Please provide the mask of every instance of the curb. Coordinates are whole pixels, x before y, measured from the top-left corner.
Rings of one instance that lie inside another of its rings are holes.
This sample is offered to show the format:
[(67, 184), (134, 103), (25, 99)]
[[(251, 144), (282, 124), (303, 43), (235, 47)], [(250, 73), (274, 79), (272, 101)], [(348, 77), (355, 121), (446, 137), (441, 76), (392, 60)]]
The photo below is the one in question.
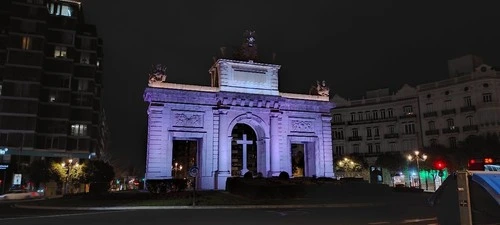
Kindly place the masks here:
[(181, 209), (244, 209), (273, 209), (308, 208), (342, 208), (365, 207), (369, 207), (382, 206), (386, 204), (366, 203), (354, 203), (352, 204), (312, 204), (290, 205), (255, 205), (215, 206), (142, 206), (120, 207), (121, 206), (113, 207), (68, 207), (46, 206), (37, 206), (23, 205), (15, 204), (14, 207), (24, 209), (35, 209), (58, 210), (65, 210), (88, 211), (111, 211), (134, 210), (163, 210), (168, 209), (172, 210)]

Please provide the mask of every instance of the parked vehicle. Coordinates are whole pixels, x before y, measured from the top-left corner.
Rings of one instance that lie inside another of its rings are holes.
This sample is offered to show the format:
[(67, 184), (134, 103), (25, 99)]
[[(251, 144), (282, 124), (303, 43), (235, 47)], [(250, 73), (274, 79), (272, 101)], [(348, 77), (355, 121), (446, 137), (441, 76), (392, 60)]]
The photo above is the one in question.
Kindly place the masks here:
[(11, 190), (6, 193), (2, 195), (0, 195), (0, 200), (14, 200), (27, 199), (31, 199), (40, 198), (41, 197), (40, 193), (33, 191), (21, 190), (23, 189), (19, 189), (17, 190)]

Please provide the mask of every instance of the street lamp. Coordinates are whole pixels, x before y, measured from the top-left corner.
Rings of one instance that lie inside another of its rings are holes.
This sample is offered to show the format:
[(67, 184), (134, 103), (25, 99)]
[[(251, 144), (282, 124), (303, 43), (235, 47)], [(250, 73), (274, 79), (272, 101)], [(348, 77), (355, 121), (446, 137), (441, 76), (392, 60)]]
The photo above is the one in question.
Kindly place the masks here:
[(79, 166), (78, 162), (73, 163), (73, 159), (69, 159), (67, 165), (65, 162), (61, 163), (61, 166), (64, 168), (66, 168), (66, 177), (64, 186), (63, 190), (64, 190), (63, 194), (67, 194), (68, 184), (71, 183), (71, 178), (72, 170), (73, 168), (77, 168)]
[(410, 153), (407, 157), (409, 161), (413, 161), (414, 160), (416, 161), (417, 169), (418, 184), (420, 189), (421, 189), (420, 170), (419, 165), (419, 161), (425, 161), (427, 159), (427, 155), (424, 154), (420, 155), (420, 153), (417, 149), (417, 151), (414, 151), (414, 158)]
[(354, 162), (351, 160), (347, 158), (342, 159), (344, 160), (338, 162), (338, 165), (344, 169), (345, 176), (347, 176), (347, 170), (348, 172), (349, 167), (354, 167)]
[(172, 169), (174, 172), (174, 178), (178, 177), (177, 176), (177, 172), (182, 170), (183, 169), (182, 165), (181, 165), (176, 162), (174, 165), (173, 167), (172, 165)]

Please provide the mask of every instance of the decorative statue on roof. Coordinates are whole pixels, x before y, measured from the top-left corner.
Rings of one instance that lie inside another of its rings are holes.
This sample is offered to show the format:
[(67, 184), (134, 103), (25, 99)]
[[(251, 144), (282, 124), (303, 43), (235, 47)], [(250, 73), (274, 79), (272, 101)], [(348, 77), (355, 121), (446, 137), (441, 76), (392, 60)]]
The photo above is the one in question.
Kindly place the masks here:
[(255, 31), (246, 30), (244, 34), (244, 40), (238, 55), (238, 59), (248, 61), (253, 60), (251, 61), (257, 60), (257, 52), (256, 35)]
[(166, 66), (162, 66), (161, 64), (156, 64), (158, 65), (152, 65), (152, 69), (149, 75), (149, 78), (148, 83), (151, 84), (156, 83), (160, 83), (165, 82), (167, 77), (166, 72)]
[(309, 94), (313, 95), (326, 96), (328, 97), (329, 96), (329, 92), (330, 90), (328, 86), (326, 86), (326, 82), (324, 79), (321, 83), (318, 81), (316, 81), (316, 86), (312, 86), (309, 92)]

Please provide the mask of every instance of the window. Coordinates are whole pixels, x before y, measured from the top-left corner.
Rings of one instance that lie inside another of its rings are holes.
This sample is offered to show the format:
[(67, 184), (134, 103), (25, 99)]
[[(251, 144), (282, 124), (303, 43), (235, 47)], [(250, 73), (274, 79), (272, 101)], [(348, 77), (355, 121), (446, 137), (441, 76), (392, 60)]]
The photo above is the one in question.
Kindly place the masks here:
[(445, 101), (444, 102), (444, 109), (451, 109), (452, 108), (451, 104), (451, 100), (447, 100)]
[(389, 135), (390, 134), (394, 134), (395, 132), (395, 126), (393, 125), (392, 125), (388, 126)]
[(454, 129), (454, 120), (450, 118), (451, 119), (447, 119), (447, 124), (450, 129)]
[(427, 112), (433, 112), (434, 111), (433, 108), (433, 103), (428, 103), (427, 102), (426, 107)]
[(334, 140), (340, 140), (344, 139), (344, 136), (343, 129), (333, 129), (333, 134)]
[(335, 146), (335, 155), (342, 156), (340, 155), (344, 155), (344, 146)]
[(385, 111), (386, 113), (385, 109), (381, 109), (380, 112), (381, 117), (383, 120), (386, 116), (386, 115)]
[(82, 38), (81, 41), (81, 48), (84, 49), (90, 49), (91, 43), (90, 39), (84, 38)]
[(415, 134), (415, 124), (413, 123), (406, 123), (404, 124), (405, 130), (405, 134)]
[(413, 110), (412, 106), (404, 106), (403, 108), (404, 114), (409, 115), (413, 114)]
[(363, 113), (362, 112), (358, 112), (358, 120), (361, 121), (363, 120)]
[(357, 128), (353, 128), (352, 131), (352, 136), (354, 137), (358, 137), (359, 136), (358, 129)]
[(32, 41), (31, 37), (24, 36), (23, 38), (22, 36), (22, 49), (25, 50), (30, 50), (32, 47)]
[(371, 112), (370, 111), (366, 111), (365, 114), (367, 120), (371, 120), (372, 119)]
[(66, 58), (67, 52), (67, 48), (63, 46), (55, 46), (54, 55), (55, 58)]
[(21, 23), (20, 27), (21, 31), (25, 32), (26, 33), (32, 33), (36, 32), (36, 22), (31, 21), (27, 21), (23, 20)]
[(434, 147), (438, 145), (438, 143), (437, 139), (431, 139), (430, 141), (430, 145)]
[(56, 100), (56, 99), (55, 95), (51, 95), (49, 98), (50, 103), (51, 102), (55, 102)]
[(368, 152), (369, 153), (373, 153), (373, 144), (369, 143), (367, 144)]
[(381, 152), (381, 148), (380, 143), (375, 143), (375, 151), (376, 153), (380, 153)]
[(433, 121), (429, 121), (428, 124), (428, 130), (435, 130), (436, 129), (435, 126), (435, 122)]
[(450, 148), (456, 148), (457, 146), (457, 141), (455, 137), (450, 137), (449, 140), (449, 144)]
[(393, 152), (397, 151), (397, 146), (395, 142), (390, 142), (389, 145), (389, 149), (392, 153)]
[(367, 135), (365, 136), (369, 137), (372, 137), (372, 132), (371, 127), (367, 127), (366, 129), (366, 133)]
[(466, 118), (466, 122), (468, 126), (470, 126), (474, 125), (473, 117), (471, 116), (467, 116)]
[(373, 112), (372, 110), (373, 118), (374, 119), (378, 119), (378, 111), (374, 110)]
[(354, 144), (353, 147), (353, 153), (359, 153), (359, 145), (358, 144)]
[(77, 80), (78, 84), (78, 89), (76, 90), (81, 91), (87, 91), (88, 89), (89, 84), (88, 80)]
[(81, 55), (80, 59), (80, 63), (87, 64), (91, 63), (90, 62), (90, 54), (86, 52), (82, 52)]
[(355, 121), (356, 119), (356, 114), (355, 113), (351, 113), (351, 121)]
[(483, 94), (483, 102), (492, 102), (492, 97), (491, 93), (487, 93)]
[(471, 96), (468, 96), (464, 97), (464, 106), (468, 107), (466, 106), (472, 106)]
[(71, 125), (71, 135), (76, 136), (86, 136), (87, 134), (87, 125), (81, 124), (75, 124)]
[(372, 128), (374, 129), (374, 136), (377, 137), (379, 136), (379, 128), (377, 127)]
[(390, 118), (394, 117), (393, 116), (393, 109), (391, 108), (387, 110), (388, 116)]
[(73, 9), (72, 6), (64, 4), (61, 4), (51, 3), (49, 4), (48, 5), (48, 10), (51, 15), (64, 16), (71, 17), (73, 13)]
[[(342, 115), (340, 114), (334, 114), (333, 117), (333, 122), (342, 122)], [(97, 66), (99, 66), (99, 61), (97, 61)]]

